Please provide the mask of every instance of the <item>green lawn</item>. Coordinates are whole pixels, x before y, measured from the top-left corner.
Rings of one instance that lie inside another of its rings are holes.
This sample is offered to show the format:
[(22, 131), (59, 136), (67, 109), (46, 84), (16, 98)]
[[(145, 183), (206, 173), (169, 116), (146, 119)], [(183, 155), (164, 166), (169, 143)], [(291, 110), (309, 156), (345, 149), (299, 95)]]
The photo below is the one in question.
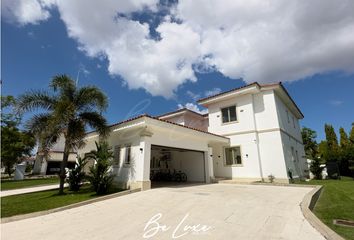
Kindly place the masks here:
[(348, 227), (338, 226), (333, 224), (333, 219), (341, 219), (350, 220), (354, 221), (354, 180), (351, 178), (345, 178), (345, 177), (340, 180), (312, 180), (308, 182), (301, 182), (301, 184), (323, 185), (323, 189), (319, 199), (316, 205), (315, 204), (314, 212), (317, 217), (332, 229), (347, 240), (354, 240), (354, 228)]
[(13, 180), (2, 180), (1, 183), (1, 191), (6, 190), (10, 190), (22, 188), (31, 187), (42, 185), (55, 184), (59, 184), (59, 178), (57, 177), (51, 177), (51, 178), (31, 179), (26, 179), (17, 181)]
[[(23, 214), (35, 212), (52, 209), (83, 201), (98, 197), (91, 189), (89, 186), (85, 186), (78, 192), (72, 192), (66, 189), (64, 195), (58, 195), (58, 189), (38, 192), (9, 196), (1, 198), (1, 218), (6, 217)], [(112, 189), (110, 193), (121, 191), (120, 189)]]

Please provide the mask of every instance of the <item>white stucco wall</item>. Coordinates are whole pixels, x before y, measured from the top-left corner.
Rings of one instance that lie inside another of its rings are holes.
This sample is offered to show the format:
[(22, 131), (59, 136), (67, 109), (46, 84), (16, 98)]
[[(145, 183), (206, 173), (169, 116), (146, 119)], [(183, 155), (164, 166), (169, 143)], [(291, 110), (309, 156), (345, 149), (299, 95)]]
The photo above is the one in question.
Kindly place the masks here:
[[(299, 121), (296, 117), (291, 111), (281, 100), (277, 95), (274, 95), (277, 109), (277, 113), (279, 121), (279, 125), (281, 129), (282, 129), (291, 135), (295, 138), (302, 142), (301, 131)], [(289, 115), (289, 120), (287, 116), (287, 115)]]
[[(262, 173), (264, 180), (268, 180), (268, 175), (272, 174), (277, 179), (282, 182), (286, 182), (288, 178), (287, 173), (288, 166), (295, 169), (294, 163), (291, 162), (286, 149), (290, 149), (292, 145), (298, 153), (301, 164), (301, 169), (306, 168), (306, 163), (303, 157), (303, 147), (301, 144), (301, 134), (298, 119), (288, 110), (291, 123), (287, 123), (286, 106), (276, 94), (273, 90), (266, 90), (258, 93), (238, 96), (227, 100), (221, 101), (208, 105), (209, 115), (209, 131), (218, 134), (226, 136), (230, 138), (230, 146), (241, 146), (241, 150), (243, 161), (243, 166), (224, 166), (225, 158), (223, 149), (217, 149), (218, 154), (213, 154), (215, 176), (233, 178), (261, 178), (260, 165), (262, 169)], [(222, 124), (221, 108), (231, 106), (236, 104), (237, 122)], [(298, 141), (294, 144), (286, 140), (283, 136), (286, 131)], [(294, 117), (295, 129), (293, 125), (292, 117)], [(259, 145), (257, 150), (257, 141)], [(215, 157), (220, 155), (221, 158)]]
[(188, 182), (189, 181), (196, 182), (204, 182), (205, 180), (204, 176), (205, 174), (204, 161), (204, 157), (203, 153), (199, 152), (194, 152), (191, 151), (187, 152), (172, 152), (172, 168), (177, 170), (181, 170), (182, 172), (186, 173)]
[[(119, 145), (121, 147), (120, 156), (120, 165), (113, 165), (113, 174), (115, 175), (114, 182), (132, 182), (139, 181), (143, 179), (143, 170), (140, 166), (141, 164), (142, 154), (140, 150), (140, 135), (135, 132), (127, 132), (122, 133), (112, 132), (107, 140), (108, 144), (112, 147), (112, 152), (115, 146)], [(86, 146), (82, 149), (80, 149), (80, 156), (84, 156), (84, 154), (91, 151), (96, 149), (95, 141), (98, 141), (98, 135), (97, 137), (89, 138), (86, 142)], [(126, 149), (127, 144), (131, 146), (131, 164), (129, 165), (124, 164)]]
[(275, 131), (273, 132), (265, 132), (259, 134), (259, 145), (261, 158), (263, 178), (267, 181), (269, 175), (273, 175), (276, 181), (286, 182), (287, 178), (288, 180), (286, 166), (284, 158), (283, 145), (280, 131)]
[[(232, 135), (230, 134), (254, 130), (253, 117), (252, 103), (252, 99), (251, 95), (244, 95), (233, 99), (222, 101), (212, 104), (208, 106), (209, 118), (209, 124), (208, 131), (217, 134), (223, 135), (227, 134)], [(222, 121), (221, 108), (227, 107), (232, 105), (236, 105), (237, 119), (237, 123), (228, 123), (224, 124)]]
[(206, 121), (204, 117), (196, 114), (189, 111), (187, 111), (183, 113), (179, 113), (179, 114), (175, 116), (173, 115), (170, 117), (163, 117), (162, 119), (175, 123), (186, 126), (198, 129), (205, 131), (207, 131), (208, 127), (208, 121)]
[[(293, 174), (293, 178), (303, 177), (308, 174), (307, 173), (308, 167), (306, 159), (303, 145), (296, 140), (292, 137), (282, 132), (281, 135), (282, 138), (284, 155), (287, 168), (287, 169), (290, 168)], [(292, 146), (294, 149), (294, 155), (293, 157), (292, 150)], [(298, 159), (296, 156), (296, 151), (297, 153)]]
[(220, 147), (217, 149), (213, 149), (213, 161), (215, 162), (214, 167), (215, 165), (214, 172), (215, 176), (222, 177), (237, 179), (237, 178), (252, 179), (255, 181), (260, 180), (259, 159), (258, 160), (257, 147), (255, 141), (255, 133), (249, 133), (251, 134), (246, 134), (230, 136), (230, 147), (235, 146), (241, 146), (242, 166), (225, 166), (226, 161), (224, 147)]

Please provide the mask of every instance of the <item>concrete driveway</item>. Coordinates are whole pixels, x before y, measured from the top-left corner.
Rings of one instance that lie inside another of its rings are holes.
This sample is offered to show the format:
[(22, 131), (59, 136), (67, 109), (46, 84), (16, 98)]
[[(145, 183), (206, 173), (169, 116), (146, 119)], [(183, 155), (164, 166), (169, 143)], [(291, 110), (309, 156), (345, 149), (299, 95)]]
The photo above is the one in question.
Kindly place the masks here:
[(40, 239), (97, 239), (101, 240), (108, 239), (144, 239), (143, 234), (148, 239), (260, 239), (306, 239), (313, 240), (325, 238), (304, 219), (299, 205), (305, 195), (311, 188), (226, 184), (214, 184), (210, 185), (198, 185), (160, 188), (132, 194), (64, 211), (43, 216), (9, 223), (1, 224), (1, 233), (2, 239), (18, 240), (23, 239), (29, 240)]

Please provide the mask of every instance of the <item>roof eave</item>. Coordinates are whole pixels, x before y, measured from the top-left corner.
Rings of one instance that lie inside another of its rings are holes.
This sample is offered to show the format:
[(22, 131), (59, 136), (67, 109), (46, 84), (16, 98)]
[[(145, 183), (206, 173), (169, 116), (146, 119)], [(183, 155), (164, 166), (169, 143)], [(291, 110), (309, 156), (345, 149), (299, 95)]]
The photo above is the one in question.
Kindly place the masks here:
[(226, 100), (233, 97), (242, 95), (250, 93), (256, 93), (260, 91), (260, 85), (257, 83), (253, 83), (255, 84), (251, 84), (245, 87), (228, 92), (223, 93), (209, 98), (203, 99), (197, 101), (200, 105), (205, 106), (207, 106), (213, 103), (221, 101)]

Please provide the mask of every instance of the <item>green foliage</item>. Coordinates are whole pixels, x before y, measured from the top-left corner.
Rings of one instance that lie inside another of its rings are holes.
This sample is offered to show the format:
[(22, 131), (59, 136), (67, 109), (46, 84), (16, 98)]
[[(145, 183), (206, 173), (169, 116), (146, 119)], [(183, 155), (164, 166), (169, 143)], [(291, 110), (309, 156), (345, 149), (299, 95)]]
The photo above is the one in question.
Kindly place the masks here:
[(321, 164), (320, 158), (315, 158), (313, 159), (312, 160), (310, 166), (310, 170), (314, 176), (314, 178), (319, 180), (322, 179), (322, 173), (323, 167), (320, 166)]
[(352, 145), (354, 145), (354, 123), (352, 123), (352, 127), (349, 135), (349, 139)]
[[(45, 191), (33, 192), (25, 194), (21, 194), (3, 197), (1, 199), (1, 218), (19, 215), (52, 209), (65, 206), (76, 203), (92, 199), (99, 197), (89, 186), (83, 186), (80, 190), (76, 192), (65, 189), (65, 194), (57, 194), (57, 190), (49, 190)], [(112, 189), (112, 193), (122, 190), (119, 189)]]
[(45, 155), (49, 148), (55, 144), (62, 135), (65, 139), (65, 143), (60, 175), (61, 180), (59, 193), (63, 193), (64, 182), (65, 178), (65, 168), (67, 164), (69, 153), (84, 146), (84, 139), (86, 132), (86, 126), (90, 127), (98, 131), (101, 137), (108, 135), (107, 121), (101, 114), (107, 107), (108, 103), (106, 95), (99, 89), (93, 86), (88, 86), (79, 88), (69, 76), (65, 75), (58, 75), (53, 78), (49, 86), (51, 91), (30, 91), (20, 96), (17, 105), (17, 110), (21, 113), (39, 109), (45, 111), (35, 115), (27, 122), (26, 126), (38, 139), (40, 144), (39, 148)]
[(325, 124), (325, 131), (326, 139), (328, 147), (332, 150), (333, 149), (338, 148), (338, 141), (337, 136), (334, 129), (332, 125), (328, 124)]
[(325, 156), (325, 160), (328, 162), (338, 162), (339, 160), (339, 149), (338, 142), (336, 134), (332, 125), (326, 124), (325, 123), (325, 128), (326, 140), (327, 148)]
[(297, 182), (301, 184), (322, 185), (323, 189), (315, 206), (313, 211), (318, 218), (336, 232), (341, 235), (344, 239), (349, 240), (354, 240), (354, 228), (340, 226), (333, 224), (333, 219), (344, 219), (354, 221), (354, 216), (353, 212), (354, 206), (354, 182), (352, 178), (342, 177), (341, 180), (316, 180)]
[(113, 153), (107, 142), (103, 142), (99, 143), (95, 142), (97, 150), (91, 151), (86, 157), (95, 160), (95, 165), (90, 167), (90, 175), (87, 177), (91, 184), (94, 190), (98, 194), (106, 194), (109, 189), (113, 181), (113, 177), (110, 173), (110, 169), (112, 165)]
[(25, 170), (26, 173), (30, 173), (33, 169), (33, 165), (29, 164), (27, 164)]
[(35, 145), (35, 139), (33, 135), (29, 132), (19, 130), (17, 126), (18, 126), (21, 120), (20, 115), (14, 113), (13, 107), (16, 102), (15, 98), (11, 96), (2, 96), (1, 99), (1, 120), (1, 159), (2, 163), (5, 167), (5, 172), (11, 176), (14, 170), (13, 169), (14, 164), (21, 161), (21, 158), (26, 155), (27, 156), (31, 156), (31, 151)]
[(350, 142), (348, 136), (343, 127), (340, 127), (339, 132), (340, 130), (340, 147), (343, 148), (347, 148), (350, 144)]
[[(354, 172), (354, 145), (351, 141), (351, 137), (347, 135), (347, 134), (342, 126), (339, 130), (340, 136), (340, 144), (338, 145), (337, 137), (332, 126), (326, 124), (325, 127), (326, 137), (326, 141), (322, 141), (319, 145), (319, 152), (320, 156), (324, 159), (326, 163), (336, 163), (339, 168), (340, 175), (347, 176), (353, 176)], [(354, 132), (352, 127), (350, 135)]]
[(1, 96), (1, 126), (18, 126), (21, 120), (21, 116), (18, 113), (14, 112), (13, 106), (14, 107), (16, 103), (16, 99), (12, 96), (10, 95), (8, 96)]
[(85, 175), (84, 168), (86, 164), (87, 163), (85, 158), (78, 157), (78, 159), (76, 163), (75, 164), (75, 168), (71, 169), (69, 172), (68, 182), (69, 184), (69, 189), (72, 191), (79, 191), (79, 190), (82, 185), (83, 180), (85, 179)]
[(317, 157), (318, 153), (318, 145), (316, 141), (316, 139), (317, 135), (315, 131), (309, 128), (305, 127), (303, 127), (301, 133), (306, 155), (306, 157), (310, 159), (314, 159)]

